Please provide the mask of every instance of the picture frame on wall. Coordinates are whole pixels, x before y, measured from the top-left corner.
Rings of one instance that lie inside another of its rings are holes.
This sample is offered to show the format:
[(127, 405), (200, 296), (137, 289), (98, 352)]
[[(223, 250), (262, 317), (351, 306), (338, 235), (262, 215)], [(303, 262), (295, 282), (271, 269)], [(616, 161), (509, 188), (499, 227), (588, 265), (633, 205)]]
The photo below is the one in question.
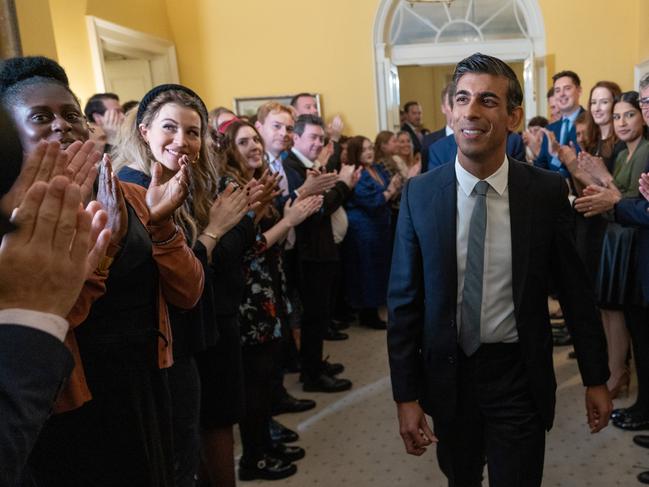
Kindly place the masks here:
[[(282, 96), (272, 96), (250, 97), (239, 97), (235, 98), (233, 104), (234, 112), (239, 115), (250, 117), (255, 116), (259, 107), (260, 106), (265, 103), (274, 101), (288, 106), (294, 95), (286, 95)], [(320, 100), (320, 95), (316, 93), (312, 94), (316, 100), (319, 115), (323, 117)]]

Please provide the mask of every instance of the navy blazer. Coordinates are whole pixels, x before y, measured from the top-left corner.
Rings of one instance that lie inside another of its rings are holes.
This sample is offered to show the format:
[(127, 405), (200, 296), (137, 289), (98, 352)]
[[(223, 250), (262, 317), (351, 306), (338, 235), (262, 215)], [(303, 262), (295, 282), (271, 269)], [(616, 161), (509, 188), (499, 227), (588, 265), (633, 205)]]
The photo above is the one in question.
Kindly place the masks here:
[[(566, 167), (562, 164), (559, 170), (551, 166), (552, 157), (549, 153), (548, 148), (549, 145), (548, 138), (544, 136), (539, 154), (534, 162), (534, 165), (541, 168), (560, 172), (564, 178), (569, 178), (570, 175)], [(561, 132), (562, 122), (562, 118), (552, 123), (546, 126), (546, 128), (554, 133), (557, 141), (559, 141)], [(580, 150), (576, 138), (576, 128), (574, 123), (569, 131), (566, 143), (572, 142), (578, 153)], [(578, 113), (580, 114), (585, 111), (581, 106)]]
[[(427, 170), (434, 168), (455, 160), (457, 152), (457, 145), (454, 133), (439, 140), (428, 148), (428, 165)], [(516, 160), (525, 160), (525, 147), (522, 139), (520, 135), (514, 132), (509, 132), (507, 140), (507, 146), (506, 151), (508, 156)], [(422, 165), (422, 172), (426, 172), (425, 171)]]
[[(409, 180), (403, 191), (396, 233), (388, 295), (389, 318), (387, 336), (393, 395), (396, 402), (419, 401), (425, 411), (435, 419), (453, 420), (456, 411), (458, 360), (458, 330), (456, 322), (457, 280), (456, 245), (457, 185), (454, 164), (446, 164)], [(608, 378), (606, 341), (590, 280), (576, 250), (573, 235), (573, 214), (567, 196), (567, 186), (560, 176), (511, 159), (508, 179), (512, 250), (512, 280), (515, 316), (521, 349), (533, 398), (547, 429), (551, 427), (554, 415), (556, 385), (552, 357), (552, 338), (547, 303), (550, 278), (556, 283), (562, 308), (573, 339), (583, 382), (588, 386), (604, 384)]]
[(45, 332), (24, 326), (3, 324), (0, 327), (0, 394), (0, 413), (2, 417), (0, 424), (0, 485), (5, 486), (17, 485), (24, 467), (43, 425), (49, 417), (55, 400), (63, 382), (71, 372), (73, 365), (72, 355), (60, 340)]
[(649, 202), (643, 198), (624, 198), (615, 205), (615, 219), (620, 223), (626, 225), (631, 225), (639, 227), (636, 240), (638, 260), (638, 271), (644, 300), (649, 302)]
[(422, 140), (421, 149), (421, 171), (422, 173), (427, 171), (429, 167), (428, 163), (429, 157), (429, 147), (436, 142), (442, 138), (446, 137), (446, 127), (443, 127), (442, 129), (429, 133), (424, 136)]

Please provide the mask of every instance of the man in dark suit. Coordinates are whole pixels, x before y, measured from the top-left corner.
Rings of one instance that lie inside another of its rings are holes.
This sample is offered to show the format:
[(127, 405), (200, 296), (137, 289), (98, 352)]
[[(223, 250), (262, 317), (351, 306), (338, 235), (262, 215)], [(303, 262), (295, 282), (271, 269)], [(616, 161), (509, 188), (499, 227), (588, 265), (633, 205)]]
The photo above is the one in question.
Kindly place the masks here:
[[(300, 352), (304, 382), (303, 389), (308, 392), (339, 392), (351, 388), (351, 381), (327, 374), (322, 357), (324, 335), (331, 320), (331, 302), (332, 288), (339, 257), (337, 248), (333, 238), (331, 216), (345, 201), (360, 176), (360, 171), (351, 166), (346, 165), (341, 168), (338, 175), (339, 181), (325, 194), (322, 208), (320, 212), (310, 217), (296, 228), (296, 241), (298, 268), (298, 288), (303, 307)], [(299, 180), (293, 182), (289, 181), (289, 191), (295, 191), (299, 197), (303, 195), (300, 186), (305, 183), (311, 171), (318, 171), (315, 162), (323, 148), (325, 132), (322, 120), (314, 115), (302, 115), (297, 118), (293, 132), (293, 146), (284, 163), (299, 175)]]
[(410, 135), (413, 147), (414, 154), (421, 153), (424, 134), (422, 126), (422, 106), (416, 101), (409, 101), (404, 105), (405, 121), (401, 126), (401, 130), (406, 132)]
[(441, 93), (441, 110), (445, 117), (445, 126), (438, 130), (427, 134), (423, 137), (421, 151), (421, 173), (426, 172), (429, 168), (429, 155), (428, 151), (430, 146), (439, 140), (449, 135), (453, 135), (452, 122), (452, 101), (450, 97), (452, 89), (451, 83), (448, 83), (443, 89)]
[[(441, 165), (454, 161), (457, 153), (457, 144), (454, 135), (449, 135), (431, 145), (428, 151), (428, 171)], [(509, 157), (520, 161), (525, 159), (525, 147), (521, 136), (514, 132), (510, 132), (507, 137), (507, 141), (506, 152)]]
[[(388, 344), (394, 400), (398, 407), (401, 434), (408, 454), (421, 455), (432, 442), (437, 442), (438, 463), (453, 487), (481, 486), (484, 463), (487, 458), (490, 487), (533, 487), (541, 485), (546, 431), (553, 423), (556, 384), (553, 370), (551, 334), (547, 306), (548, 281), (552, 276), (557, 283), (566, 319), (573, 332), (580, 369), (586, 389), (588, 420), (592, 433), (606, 427), (612, 406), (605, 383), (608, 377), (606, 343), (593, 293), (571, 237), (572, 215), (563, 178), (506, 157), (506, 135), (522, 121), (522, 91), (514, 72), (502, 60), (476, 53), (456, 65), (453, 122), (459, 149), (455, 163), (444, 165), (410, 180), (403, 193), (392, 263), (388, 300), (389, 309)], [(424, 412), (432, 416), (435, 434), (430, 430)]]
[[(579, 99), (582, 91), (579, 77), (574, 71), (562, 71), (553, 75), (554, 101), (561, 114), (561, 118), (547, 126), (547, 135), (543, 138), (539, 154), (534, 162), (535, 166), (559, 172), (565, 178), (569, 178), (570, 174), (567, 169), (561, 162), (553, 149), (553, 141), (563, 146), (572, 143), (575, 148), (579, 150), (576, 138), (575, 120), (584, 109), (579, 105)], [(555, 139), (549, 141), (549, 137)]]

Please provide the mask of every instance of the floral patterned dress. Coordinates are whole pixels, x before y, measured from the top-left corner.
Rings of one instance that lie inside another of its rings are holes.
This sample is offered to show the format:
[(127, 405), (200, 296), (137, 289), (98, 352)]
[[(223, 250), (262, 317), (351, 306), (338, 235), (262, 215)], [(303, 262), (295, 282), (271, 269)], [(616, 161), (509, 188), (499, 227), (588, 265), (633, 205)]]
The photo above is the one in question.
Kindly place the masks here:
[(263, 233), (277, 223), (279, 217), (264, 217), (257, 227), (256, 243), (244, 256), (244, 268), (245, 288), (243, 301), (239, 308), (239, 317), (242, 346), (253, 346), (282, 338), (282, 324), (289, 312), (286, 296), (286, 279), (283, 271), (282, 256), (282, 246), (277, 244), (268, 247)]

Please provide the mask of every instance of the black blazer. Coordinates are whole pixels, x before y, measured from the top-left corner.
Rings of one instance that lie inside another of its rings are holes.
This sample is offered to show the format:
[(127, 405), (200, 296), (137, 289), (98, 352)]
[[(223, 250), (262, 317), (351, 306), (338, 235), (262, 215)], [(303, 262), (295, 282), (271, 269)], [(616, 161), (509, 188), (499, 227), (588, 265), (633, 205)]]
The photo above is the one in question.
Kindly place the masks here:
[(0, 329), (0, 396), (0, 480), (1, 486), (12, 486), (17, 484), (28, 457), (43, 425), (49, 416), (54, 402), (64, 380), (72, 370), (73, 364), (72, 356), (63, 343), (47, 333), (24, 326), (5, 324), (1, 324)]
[[(339, 260), (337, 245), (334, 243), (330, 215), (340, 207), (352, 192), (345, 183), (339, 182), (325, 194), (322, 209), (307, 219), (301, 224), (296, 227), (296, 240), (299, 259), (303, 261), (322, 262), (330, 262)], [(284, 161), (285, 165), (296, 173), (299, 177), (295, 178), (287, 176), (291, 193), (304, 183), (308, 171), (291, 150)]]
[[(410, 180), (404, 189), (396, 233), (388, 297), (390, 316), (388, 324), (388, 346), (394, 399), (398, 402), (418, 400), (426, 412), (436, 418), (453, 419), (456, 407), (457, 353), (456, 298), (457, 288), (456, 241), (456, 178), (454, 164), (446, 164)], [(591, 285), (574, 245), (572, 211), (567, 198), (567, 186), (560, 176), (510, 159), (508, 183), (511, 226), (513, 296), (518, 333), (533, 397), (547, 428), (551, 427), (554, 415), (556, 385), (552, 359), (552, 340), (547, 303), (550, 278), (557, 284), (562, 309), (573, 338), (583, 382), (588, 386), (604, 384), (608, 377), (606, 342)]]
[(421, 173), (427, 172), (428, 168), (429, 154), (428, 152), (431, 145), (442, 138), (446, 137), (446, 127), (443, 127), (442, 129), (429, 133), (424, 136), (422, 140), (421, 147)]

